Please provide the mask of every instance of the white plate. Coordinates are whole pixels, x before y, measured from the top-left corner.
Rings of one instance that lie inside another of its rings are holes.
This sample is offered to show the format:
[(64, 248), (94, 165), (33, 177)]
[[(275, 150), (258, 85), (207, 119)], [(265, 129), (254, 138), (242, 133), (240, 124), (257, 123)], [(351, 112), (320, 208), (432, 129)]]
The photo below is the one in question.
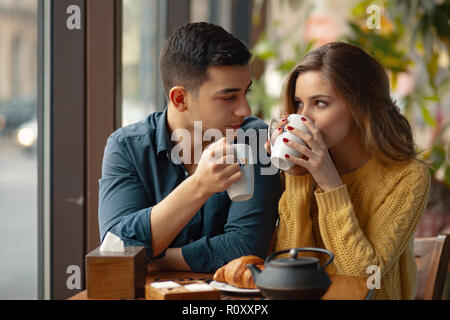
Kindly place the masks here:
[(258, 293), (261, 291), (258, 289), (249, 289), (239, 288), (226, 283), (215, 281), (213, 281), (209, 283), (211, 286), (222, 291), (236, 293)]

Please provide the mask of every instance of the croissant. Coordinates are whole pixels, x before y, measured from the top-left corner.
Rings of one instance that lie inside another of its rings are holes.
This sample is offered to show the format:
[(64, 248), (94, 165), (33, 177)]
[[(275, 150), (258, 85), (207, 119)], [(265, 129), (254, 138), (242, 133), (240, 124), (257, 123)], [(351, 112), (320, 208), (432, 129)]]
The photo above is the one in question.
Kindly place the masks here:
[(212, 279), (219, 282), (225, 282), (232, 285), (240, 288), (255, 289), (257, 288), (254, 282), (252, 274), (249, 268), (244, 267), (249, 264), (256, 264), (260, 270), (264, 270), (264, 260), (256, 256), (248, 255), (233, 260), (216, 271)]

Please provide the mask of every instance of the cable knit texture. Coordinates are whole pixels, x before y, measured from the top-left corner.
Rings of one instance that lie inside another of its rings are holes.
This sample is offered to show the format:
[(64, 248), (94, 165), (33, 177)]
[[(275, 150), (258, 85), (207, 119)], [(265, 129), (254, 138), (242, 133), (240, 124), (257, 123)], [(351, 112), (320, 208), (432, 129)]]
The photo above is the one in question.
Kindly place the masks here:
[[(417, 267), (415, 262), (413, 242), (415, 230), (427, 203), (430, 184), (430, 175), (427, 168), (418, 161), (413, 160), (398, 166), (384, 166), (373, 156), (361, 168), (340, 176), (345, 184), (325, 193), (319, 188), (314, 188), (315, 183), (311, 175), (295, 176), (286, 175), (286, 189), (279, 202), (280, 219), (275, 251), (298, 247), (314, 247), (325, 248), (335, 253), (335, 260), (325, 269), (328, 273), (360, 276), (366, 278), (373, 275), (373, 271), (366, 273), (368, 267), (374, 265), (380, 267), (381, 287), (375, 291), (375, 299), (414, 299), (417, 288)], [(318, 257), (322, 261), (327, 257)]]

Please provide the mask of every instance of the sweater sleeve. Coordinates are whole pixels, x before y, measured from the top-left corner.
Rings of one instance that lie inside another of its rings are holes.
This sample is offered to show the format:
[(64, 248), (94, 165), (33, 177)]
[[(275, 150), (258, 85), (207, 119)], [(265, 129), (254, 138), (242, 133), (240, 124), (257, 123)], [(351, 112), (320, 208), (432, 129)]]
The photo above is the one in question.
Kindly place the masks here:
[(319, 226), (322, 239), (326, 247), (335, 254), (335, 265), (341, 274), (356, 275), (365, 277), (367, 268), (372, 265), (379, 266), (382, 277), (401, 256), (414, 232), (427, 202), (430, 183), (430, 176), (428, 170), (422, 165), (418, 171), (406, 171), (395, 181), (393, 190), (387, 195), (382, 203), (375, 212), (371, 213), (368, 223), (363, 231), (360, 227), (351, 202), (346, 184), (324, 193), (316, 189), (315, 196), (318, 204)]
[(311, 199), (314, 182), (310, 174), (300, 176), (294, 176), (286, 175), (286, 189), (283, 193), (279, 203), (279, 214), (280, 218), (275, 249), (275, 251), (284, 250), (290, 248), (316, 246), (312, 232), (312, 221), (310, 213), (311, 207)]

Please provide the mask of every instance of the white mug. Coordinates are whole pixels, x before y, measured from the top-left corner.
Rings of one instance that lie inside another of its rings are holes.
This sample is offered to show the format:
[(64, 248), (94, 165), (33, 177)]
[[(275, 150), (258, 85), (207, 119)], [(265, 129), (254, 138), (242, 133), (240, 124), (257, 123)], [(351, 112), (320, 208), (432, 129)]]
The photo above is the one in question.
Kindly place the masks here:
[(311, 135), (313, 134), (310, 131), (306, 126), (301, 119), (302, 117), (307, 118), (302, 115), (296, 114), (290, 114), (287, 119), (288, 123), (284, 126), (283, 131), (277, 138), (274, 144), (272, 146), (272, 140), (271, 138), (273, 131), (272, 127), (274, 122), (279, 122), (274, 119), (271, 119), (268, 132), (268, 139), (271, 144), (271, 161), (273, 165), (279, 169), (286, 171), (290, 170), (295, 164), (285, 158), (285, 154), (298, 158), (301, 154), (296, 150), (287, 145), (283, 142), (283, 138), (286, 138), (297, 143), (305, 146), (304, 141), (286, 129), (288, 125), (307, 133)]
[(240, 165), (240, 170), (242, 174), (242, 178), (238, 181), (231, 185), (227, 190), (227, 192), (231, 200), (236, 202), (249, 200), (253, 197), (254, 189), (254, 172), (252, 151), (251, 147), (245, 144), (234, 144), (233, 147), (235, 156), (239, 165)]

